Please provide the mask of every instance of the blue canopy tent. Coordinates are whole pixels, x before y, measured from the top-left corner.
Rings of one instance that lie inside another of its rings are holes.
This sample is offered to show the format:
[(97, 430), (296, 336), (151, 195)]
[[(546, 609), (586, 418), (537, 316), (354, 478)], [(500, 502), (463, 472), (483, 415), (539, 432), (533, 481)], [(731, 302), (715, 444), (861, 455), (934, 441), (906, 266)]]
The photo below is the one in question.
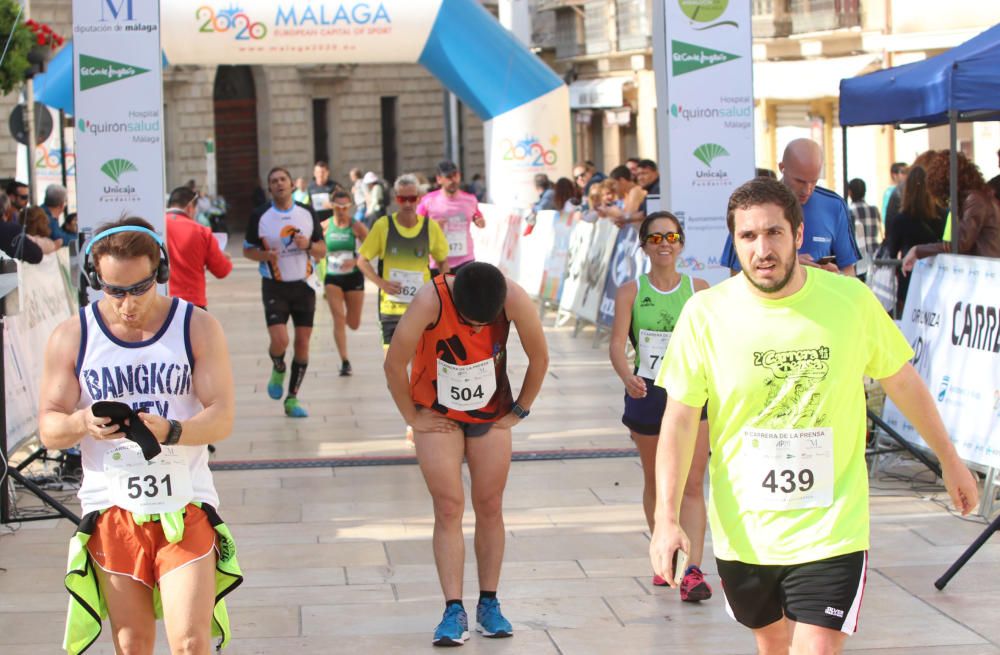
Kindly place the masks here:
[[(928, 127), (950, 123), (950, 203), (953, 218), (958, 221), (957, 202), (957, 125), (958, 121), (993, 120), (1000, 118), (1000, 23), (946, 52), (922, 61), (882, 70), (855, 78), (843, 79), (840, 84), (840, 123), (842, 127), (845, 153), (844, 182), (847, 187), (846, 154), (846, 128), (850, 126), (884, 124), (914, 124)], [(953, 250), (957, 252), (958, 239), (952, 239)]]

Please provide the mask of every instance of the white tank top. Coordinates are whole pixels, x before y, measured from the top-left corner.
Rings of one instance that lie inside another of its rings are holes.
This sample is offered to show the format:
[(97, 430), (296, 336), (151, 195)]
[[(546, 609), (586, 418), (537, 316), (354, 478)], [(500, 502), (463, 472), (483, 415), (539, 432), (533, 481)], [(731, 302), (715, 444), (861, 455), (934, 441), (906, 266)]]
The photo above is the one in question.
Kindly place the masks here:
[[(143, 342), (125, 342), (114, 336), (101, 318), (96, 302), (80, 309), (81, 343), (76, 369), (81, 390), (79, 409), (102, 400), (125, 402), (134, 409), (181, 421), (188, 419), (204, 409), (193, 390), (193, 355), (190, 337), (190, 328), (193, 306), (184, 300), (173, 298), (166, 320), (155, 336)], [(103, 466), (106, 453), (127, 440), (97, 440), (85, 435), (80, 445), (84, 475), (78, 495), (84, 514), (111, 507), (107, 478)], [(219, 500), (208, 465), (207, 446), (178, 446), (170, 447), (187, 459), (195, 500), (217, 507)]]

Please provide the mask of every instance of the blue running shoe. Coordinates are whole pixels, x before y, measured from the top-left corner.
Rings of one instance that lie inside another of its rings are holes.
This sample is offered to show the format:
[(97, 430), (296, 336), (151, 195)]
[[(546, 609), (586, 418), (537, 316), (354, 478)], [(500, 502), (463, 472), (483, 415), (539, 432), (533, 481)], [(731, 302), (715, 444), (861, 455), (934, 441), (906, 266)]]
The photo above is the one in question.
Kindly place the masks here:
[(432, 645), (446, 647), (463, 645), (465, 641), (469, 638), (467, 613), (462, 606), (456, 604), (446, 607), (442, 620), (435, 630)]
[(308, 417), (308, 413), (305, 408), (301, 405), (296, 397), (288, 397), (284, 403), (284, 409), (286, 416), (293, 418), (303, 418)]
[(283, 387), (285, 375), (285, 372), (279, 372), (273, 368), (267, 386), (267, 390), (269, 397), (276, 400), (280, 400), (283, 394)]
[(484, 598), (479, 601), (476, 612), (477, 618), (477, 631), (487, 638), (504, 638), (512, 636), (512, 627), (509, 621), (501, 614), (499, 601), (494, 598)]

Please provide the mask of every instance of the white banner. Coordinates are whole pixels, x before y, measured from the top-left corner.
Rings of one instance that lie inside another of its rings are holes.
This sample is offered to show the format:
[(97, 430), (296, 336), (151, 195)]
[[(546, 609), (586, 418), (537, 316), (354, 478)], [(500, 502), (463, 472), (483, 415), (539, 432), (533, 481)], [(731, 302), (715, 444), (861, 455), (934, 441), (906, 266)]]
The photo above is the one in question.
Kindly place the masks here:
[(71, 316), (76, 308), (73, 291), (68, 283), (69, 257), (67, 248), (61, 248), (55, 253), (48, 255), (38, 265), (18, 263), (18, 282), (19, 310), (17, 314), (5, 318), (3, 322), (4, 336), (4, 372), (7, 439), (8, 450), (13, 451), (37, 432), (40, 381), (45, 349), (49, 336), (58, 324)]
[[(47, 107), (55, 127), (47, 140), (37, 145), (34, 158), (36, 194), (35, 203), (40, 206), (43, 204), (45, 191), (49, 185), (56, 184), (66, 186), (68, 193), (66, 213), (76, 212), (75, 152), (73, 128), (62, 128), (58, 110)], [(17, 180), (27, 183), (27, 146), (18, 143), (15, 176)], [(63, 165), (65, 161), (66, 183), (63, 182)], [(62, 142), (60, 142), (60, 130), (62, 134)]]
[(484, 218), (485, 225), (482, 229), (473, 226), (471, 230), (476, 261), (485, 262), (500, 267), (503, 254), (504, 246), (512, 211), (508, 208), (482, 202), (478, 207)]
[(484, 129), (488, 158), (486, 166), (490, 197), (493, 202), (520, 208), (530, 207), (538, 200), (539, 194), (534, 185), (534, 175), (544, 173), (553, 181), (570, 173), (572, 166), (572, 139), (568, 110), (568, 88), (564, 84), (539, 98), (493, 118), (484, 124)]
[(518, 247), (518, 274), (516, 279), (519, 285), (534, 299), (539, 298), (546, 272), (546, 260), (553, 251), (556, 237), (555, 224), (559, 219), (559, 212), (552, 210), (545, 210), (537, 213), (535, 225), (529, 234), (520, 237)]
[(573, 222), (579, 212), (561, 212), (554, 218), (552, 247), (544, 260), (544, 267), (540, 293), (541, 301), (557, 304), (560, 302), (563, 283), (566, 273)]
[(73, 0), (74, 93), (76, 130), (79, 229), (84, 230), (127, 214), (145, 218), (162, 234), (164, 209), (164, 177), (162, 97), (162, 56), (160, 47), (159, 4), (158, 0)]
[[(203, 64), (207, 62), (225, 62), (235, 64), (278, 64), (384, 62), (418, 62), (439, 11), (442, 0), (383, 0), (376, 2), (353, 0), (326, 3), (309, 0), (243, 0), (239, 2), (224, 0), (198, 1), (170, 0), (163, 3), (162, 12), (165, 54), (170, 64)], [(99, 0), (89, 0), (95, 7)]]
[(634, 224), (628, 224), (618, 232), (609, 271), (602, 296), (597, 324), (609, 328), (613, 325), (616, 296), (620, 287), (630, 281), (637, 280), (640, 275), (649, 271), (650, 264), (640, 242), (638, 230)]
[(729, 271), (718, 262), (728, 232), (725, 219), (728, 197), (735, 188), (754, 176), (752, 46), (750, 2), (735, 0), (663, 0), (654, 3), (654, 67), (656, 71), (660, 143), (658, 152), (666, 178), (661, 184), (664, 208), (673, 211), (684, 223), (686, 242), (683, 260), (677, 269), (716, 283), (728, 278)]
[(559, 304), (560, 311), (571, 312), (577, 302), (576, 298), (583, 284), (584, 269), (587, 258), (589, 246), (592, 240), (595, 227), (594, 223), (582, 221), (576, 221), (571, 229)]
[(560, 300), (560, 309), (571, 312), (578, 318), (592, 323), (596, 323), (607, 276), (608, 268), (619, 229), (607, 220), (599, 220), (594, 223), (580, 221), (574, 224), (570, 238), (569, 253), (566, 275)]
[[(930, 390), (953, 443), (962, 459), (989, 467), (1000, 467), (1000, 301), (1000, 261), (994, 259), (940, 254), (936, 258), (920, 260), (913, 271), (900, 328), (915, 350), (913, 363)], [(925, 446), (924, 442), (894, 404), (887, 398), (883, 415), (886, 422), (909, 441)]]

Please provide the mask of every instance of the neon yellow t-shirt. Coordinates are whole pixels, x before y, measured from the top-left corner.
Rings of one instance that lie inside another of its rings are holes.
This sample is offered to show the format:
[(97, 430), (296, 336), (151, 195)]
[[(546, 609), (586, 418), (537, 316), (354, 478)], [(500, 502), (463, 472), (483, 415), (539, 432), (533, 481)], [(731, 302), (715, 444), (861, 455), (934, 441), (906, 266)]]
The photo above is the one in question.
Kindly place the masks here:
[(692, 297), (685, 306), (674, 331), (656, 382), (667, 390), (668, 396), (694, 408), (707, 404), (712, 454), (709, 465), (711, 492), (709, 514), (715, 557), (754, 564), (783, 565), (815, 561), (869, 548), (868, 486), (865, 459), (865, 404), (863, 375), (879, 379), (896, 374), (914, 353), (873, 294), (858, 280), (808, 267), (804, 287), (786, 299), (768, 300), (752, 294), (741, 274)]

